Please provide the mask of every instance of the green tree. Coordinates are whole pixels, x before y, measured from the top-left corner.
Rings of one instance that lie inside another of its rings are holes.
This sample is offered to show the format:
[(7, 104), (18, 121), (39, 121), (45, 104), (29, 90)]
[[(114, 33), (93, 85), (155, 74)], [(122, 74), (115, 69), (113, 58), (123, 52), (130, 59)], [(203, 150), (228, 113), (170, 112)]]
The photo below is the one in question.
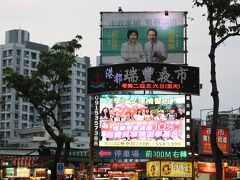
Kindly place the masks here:
[[(31, 76), (24, 76), (20, 74), (16, 71), (11, 68), (6, 68), (4, 72), (6, 76), (7, 86), (16, 90), (17, 95), (20, 97), (27, 98), (37, 111), (38, 112), (46, 130), (52, 138), (56, 143), (57, 147), (55, 153), (54, 159), (51, 168), (52, 172), (51, 179), (57, 179), (56, 172), (56, 164), (61, 161), (67, 163), (67, 158), (69, 154), (70, 148), (70, 144), (74, 139), (68, 135), (64, 133), (62, 126), (63, 119), (62, 110), (61, 93), (63, 92), (63, 88), (70, 83), (70, 76), (71, 72), (70, 69), (75, 63), (75, 51), (81, 47), (79, 43), (82, 37), (78, 35), (77, 37), (67, 42), (63, 45), (55, 44), (48, 52), (44, 51), (40, 53), (40, 61), (38, 64), (35, 72), (33, 72)], [(50, 117), (54, 123), (53, 128), (48, 121), (48, 117)], [(64, 153), (63, 159), (60, 158), (63, 151)], [(47, 79), (47, 81), (43, 81), (43, 79)]]
[(240, 11), (240, 7), (239, 0), (193, 0), (194, 5), (198, 7), (207, 7), (207, 19), (209, 23), (209, 34), (211, 41), (211, 45), (210, 49), (209, 56), (211, 67), (211, 79), (210, 81), (212, 86), (212, 90), (211, 95), (213, 99), (213, 118), (211, 128), (211, 134), (210, 136), (212, 149), (215, 161), (216, 167), (216, 180), (222, 180), (222, 160), (223, 154), (217, 145), (216, 136), (216, 131), (218, 123), (219, 109), (219, 93), (217, 85), (216, 76), (216, 63), (215, 54), (218, 47), (225, 42), (228, 38), (240, 35), (240, 27), (239, 23)]

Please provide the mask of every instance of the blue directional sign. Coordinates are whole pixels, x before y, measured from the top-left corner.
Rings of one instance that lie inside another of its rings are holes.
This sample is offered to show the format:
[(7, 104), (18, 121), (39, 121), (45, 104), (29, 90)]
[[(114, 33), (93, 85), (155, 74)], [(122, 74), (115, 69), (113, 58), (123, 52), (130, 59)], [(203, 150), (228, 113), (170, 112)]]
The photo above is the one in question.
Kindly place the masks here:
[(135, 148), (132, 149), (128, 148), (96, 148), (96, 157), (98, 158), (102, 158), (121, 159), (143, 159), (160, 158), (164, 158), (181, 159), (188, 158), (188, 151), (185, 149), (159, 149), (148, 148), (150, 149), (144, 148), (139, 149)]

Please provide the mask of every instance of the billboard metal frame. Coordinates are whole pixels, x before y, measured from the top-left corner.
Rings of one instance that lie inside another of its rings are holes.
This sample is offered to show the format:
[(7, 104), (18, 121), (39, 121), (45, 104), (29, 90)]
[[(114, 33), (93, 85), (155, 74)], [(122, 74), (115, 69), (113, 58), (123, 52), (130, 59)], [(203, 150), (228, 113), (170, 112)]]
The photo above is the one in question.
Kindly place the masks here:
[[(100, 65), (113, 64), (108, 62), (107, 63), (102, 60), (107, 57), (104, 54), (106, 51), (104, 44), (115, 43), (113, 50), (119, 51), (120, 45), (116, 43), (122, 43), (124, 39), (119, 39), (119, 36), (122, 37), (122, 33), (126, 34), (126, 30), (131, 28), (140, 29), (144, 27), (147, 28), (156, 28), (157, 30), (161, 30), (166, 31), (166, 27), (173, 27), (175, 22), (178, 18), (171, 20), (171, 16), (175, 17), (176, 15), (182, 17), (182, 24), (183, 28), (182, 33), (182, 44), (183, 48), (181, 51), (183, 54), (183, 59), (181, 60), (178, 58), (174, 58), (175, 60), (166, 61), (168, 63), (183, 64), (187, 64), (187, 13), (189, 12), (183, 11), (140, 11), (134, 12), (136, 11), (131, 11), (125, 12), (100, 12), (101, 17), (100, 20), (100, 42), (101, 40), (100, 47)], [(106, 40), (106, 33), (104, 28), (110, 29), (115, 28), (111, 39)], [(147, 40), (145, 36), (147, 36), (145, 30), (140, 31), (141, 37), (144, 36), (142, 40), (140, 38), (141, 43), (143, 43)], [(120, 23), (114, 25), (114, 22), (110, 22), (105, 23), (105, 17), (110, 17), (114, 21), (116, 18), (116, 23)], [(165, 40), (164, 44), (171, 40), (172, 41), (178, 42), (177, 35), (172, 34), (174, 38), (170, 38), (169, 40)], [(168, 18), (172, 25), (168, 25), (164, 24), (165, 18)], [(135, 23), (138, 20), (130, 19), (135, 16), (140, 17), (138, 21), (142, 22)], [(153, 16), (153, 20), (152, 18), (146, 19)], [(171, 51), (170, 49), (166, 51)], [(170, 52), (170, 54), (172, 53), (174, 52)], [(117, 29), (120, 28), (120, 30)], [(116, 57), (116, 55), (113, 56)], [(172, 40), (175, 39), (177, 40)], [(168, 49), (170, 48), (165, 48)]]

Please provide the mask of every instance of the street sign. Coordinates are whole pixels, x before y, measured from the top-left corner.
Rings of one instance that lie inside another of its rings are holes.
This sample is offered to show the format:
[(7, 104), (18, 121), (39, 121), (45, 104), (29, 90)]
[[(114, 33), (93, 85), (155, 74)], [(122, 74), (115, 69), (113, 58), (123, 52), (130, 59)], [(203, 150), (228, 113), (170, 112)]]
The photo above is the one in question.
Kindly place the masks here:
[(188, 152), (187, 150), (182, 148), (174, 149), (169, 149), (149, 148), (143, 148), (139, 149), (133, 148), (96, 148), (96, 156), (97, 158), (120, 159), (142, 159), (161, 158), (181, 159), (189, 158), (188, 157)]
[(57, 168), (56, 166), (57, 170), (57, 175), (63, 175), (64, 173), (64, 163), (57, 163)]

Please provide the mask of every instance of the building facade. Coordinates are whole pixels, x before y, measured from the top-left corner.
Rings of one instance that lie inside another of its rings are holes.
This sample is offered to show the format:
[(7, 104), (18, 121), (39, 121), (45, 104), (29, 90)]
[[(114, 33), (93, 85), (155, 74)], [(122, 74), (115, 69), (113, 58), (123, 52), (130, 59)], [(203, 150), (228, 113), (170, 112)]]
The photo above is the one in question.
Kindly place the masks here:
[[(26, 76), (31, 76), (32, 72), (36, 71), (36, 67), (40, 59), (40, 51), (48, 51), (49, 47), (47, 45), (36, 43), (30, 41), (30, 33), (20, 29), (15, 29), (6, 32), (5, 37), (5, 44), (0, 45), (0, 72), (1, 76), (0, 81), (0, 147), (23, 147), (27, 146), (27, 143), (23, 144), (19, 142), (26, 142), (19, 139), (25, 137), (24, 132), (29, 133), (28, 130), (33, 127), (37, 127), (42, 126), (42, 122), (38, 114), (32, 105), (26, 99), (18, 97), (14, 89), (10, 89), (6, 87), (6, 80), (3, 71), (5, 67), (10, 67), (22, 74)], [(76, 66), (72, 67), (71, 83), (67, 86), (65, 88), (62, 93), (63, 111), (65, 119), (62, 123), (62, 126), (65, 132), (75, 137), (78, 136), (85, 138), (87, 143), (87, 137), (89, 126), (89, 99), (85, 92), (86, 84), (86, 70), (90, 65), (90, 59), (87, 57), (76, 57)], [(84, 144), (83, 146), (88, 148), (88, 144)], [(45, 141), (41, 142), (45, 144)]]
[[(230, 153), (233, 154), (240, 153), (240, 135), (239, 137), (240, 131), (240, 108), (236, 109), (227, 111), (221, 111), (219, 112), (218, 127), (221, 128), (228, 128), (229, 130), (229, 134), (230, 142), (229, 140)], [(207, 126), (211, 126), (212, 121), (213, 117), (213, 114), (211, 113), (206, 116), (206, 120)], [(238, 111), (238, 113), (234, 112), (237, 111)]]

